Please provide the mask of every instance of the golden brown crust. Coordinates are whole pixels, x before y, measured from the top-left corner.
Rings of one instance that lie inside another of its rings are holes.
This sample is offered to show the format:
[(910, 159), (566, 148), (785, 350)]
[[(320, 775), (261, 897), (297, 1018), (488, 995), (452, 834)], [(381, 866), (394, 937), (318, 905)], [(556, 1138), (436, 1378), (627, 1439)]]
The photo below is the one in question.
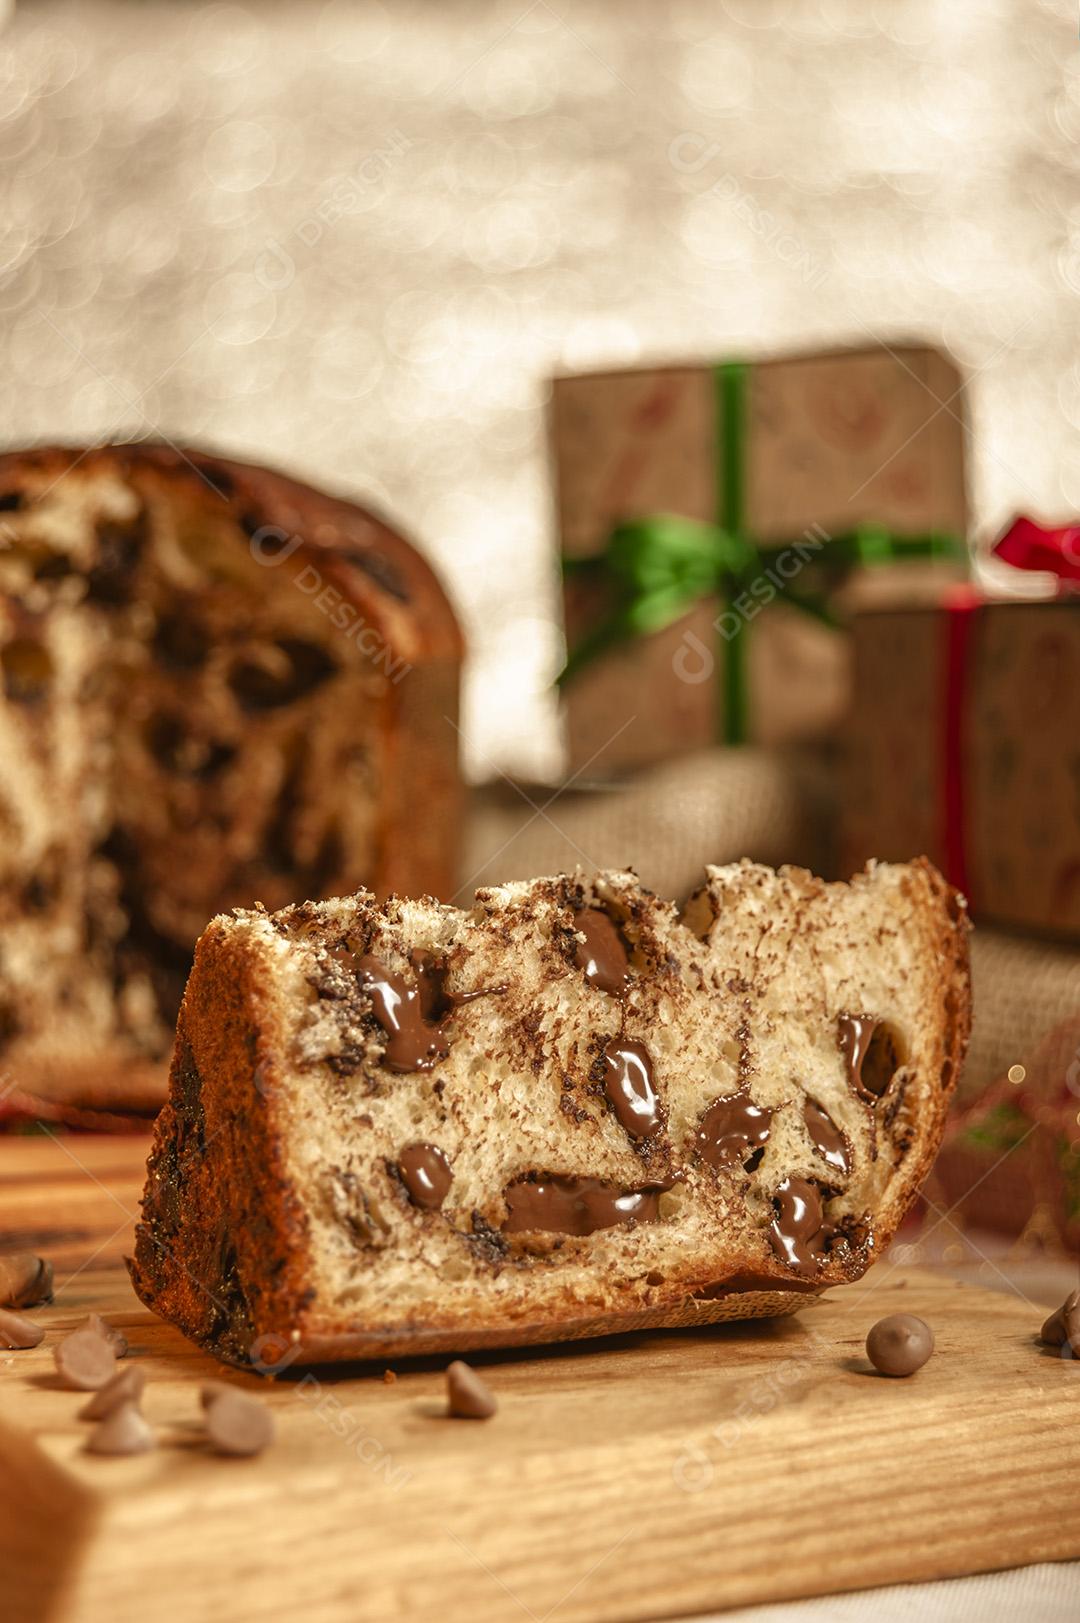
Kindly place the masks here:
[[(423, 556), (381, 518), (353, 502), (326, 494), (275, 470), (198, 450), (146, 442), (90, 448), (44, 447), (0, 453), (0, 493), (40, 490), (52, 486), (73, 469), (90, 476), (98, 467), (138, 483), (154, 479), (166, 482), (170, 498), (233, 520), (271, 558), (280, 543), (300, 539), (289, 557), (295, 572), (310, 563), (378, 635), (395, 676), (386, 693), (385, 737), (395, 765), (379, 786), (382, 799), (378, 820), (377, 865), (364, 881), (380, 896), (398, 890), (448, 897), (456, 886), (462, 789), (457, 765), (456, 732), (459, 670), (464, 648), (460, 627), (440, 581)], [(415, 837), (403, 842), (397, 835), (403, 813), (437, 804), (440, 814), (416, 819)]]
[[(804, 1295), (858, 1277), (891, 1240), (933, 1161), (967, 1042), (971, 1013), (966, 907), (927, 861), (921, 860), (903, 870), (906, 899), (923, 938), (917, 945), (918, 960), (931, 964), (943, 991), (939, 1017), (926, 1011), (934, 1045), (929, 1090), (920, 1097), (913, 1142), (873, 1219), (873, 1247), (847, 1248), (826, 1260), (811, 1282), (795, 1278), (779, 1257), (755, 1258), (752, 1275), (704, 1269), (688, 1285), (686, 1273), (607, 1311), (600, 1302), (615, 1295), (598, 1286), (597, 1311), (586, 1313), (569, 1287), (540, 1313), (524, 1311), (472, 1323), (434, 1309), (417, 1322), (388, 1308), (383, 1323), (337, 1315), (314, 1296), (314, 1236), (286, 1171), (285, 1135), (296, 1126), (278, 1106), (285, 1092), (266, 1033), (274, 1018), (257, 960), (230, 939), (226, 921), (215, 921), (200, 944), (182, 1014), (170, 1103), (159, 1121), (132, 1271), (135, 1288), (146, 1303), (223, 1357), (274, 1367), (283, 1363), (335, 1361), (529, 1344), (794, 1311)], [(782, 876), (815, 897), (825, 892), (821, 882), (793, 871)], [(214, 1235), (236, 1236), (225, 1264), (215, 1250)]]
[(188, 447), (146, 442), (93, 447), (46, 446), (0, 452), (0, 492), (41, 489), (77, 468), (91, 474), (96, 467), (115, 470), (126, 476), (157, 472), (175, 489), (187, 489), (192, 503), (212, 505), (213, 511), (245, 521), (248, 531), (265, 527), (303, 534), (297, 555), (322, 563), (399, 656), (412, 663), (462, 659), (462, 634), (442, 585), (422, 555), (381, 518), (354, 502), (327, 494), (278, 471)]
[(931, 1112), (921, 1136), (920, 1148), (900, 1201), (881, 1215), (891, 1240), (913, 1203), (936, 1158), (969, 1043), (973, 1014), (969, 942), (971, 928), (966, 899), (944, 879), (927, 857), (921, 856), (908, 864), (912, 884), (924, 883), (931, 903), (922, 911), (932, 950), (940, 965), (944, 1014), (938, 1047), (938, 1060), (934, 1070), (940, 1082), (932, 1097)]
[[(254, 1335), (298, 1322), (303, 1313), (307, 1288), (303, 1274), (304, 1220), (284, 1172), (282, 1150), (273, 1109), (277, 1080), (274, 1057), (258, 1034), (267, 1028), (259, 989), (226, 940), (221, 921), (211, 923), (201, 940), (179, 1020), (170, 1080), (170, 1097), (156, 1125), (132, 1270), (136, 1291), (193, 1339), (236, 1359), (249, 1349)], [(203, 1088), (203, 1075), (213, 1076), (213, 1088)]]
[[(121, 1019), (114, 1039), (104, 1028), (59, 1041), (36, 1016), (5, 1021), (5, 987), (0, 983), (0, 1058), (29, 1090), (91, 1107), (162, 1101), (166, 1081), (163, 1055), (196, 932), (214, 909), (260, 898), (275, 906), (292, 896), (352, 888), (360, 880), (381, 896), (396, 890), (448, 896), (457, 884), (462, 797), (456, 728), (462, 637), (448, 598), (426, 560), (380, 517), (275, 471), (195, 449), (145, 443), (87, 448), (37, 447), (0, 454), (0, 493), (14, 538), (13, 569), (19, 569), (20, 524), (33, 534), (35, 504), (51, 514), (61, 495), (68, 503), (67, 524), (83, 522), (76, 482), (127, 487), (164, 536), (204, 537), (209, 568), (203, 572), (184, 555), (159, 588), (165, 607), (213, 609), (215, 559), (233, 546), (242, 554), (234, 577), (258, 604), (265, 569), (270, 618), (280, 610), (276, 633), (296, 623), (331, 654), (350, 694), (363, 696), (363, 716), (337, 703), (331, 759), (340, 764), (353, 743), (358, 775), (350, 822), (317, 808), (320, 754), (313, 748), (303, 771), (315, 786), (300, 815), (286, 810), (293, 771), (284, 745), (276, 780), (266, 745), (250, 799), (258, 818), (211, 804), (209, 815), (191, 813), (184, 826), (216, 842), (221, 864), (202, 872), (203, 886), (177, 886), (179, 901), (169, 896), (169, 872), (177, 870), (167, 814), (146, 819), (131, 887), (154, 904), (153, 931), (168, 953), (169, 989), (152, 1043), (141, 1030), (134, 1040)], [(149, 714), (175, 718), (168, 667), (149, 658), (147, 679), (132, 689), (130, 739), (139, 739)], [(62, 849), (67, 874), (88, 874), (91, 849), (108, 830), (90, 829), (81, 803), (64, 804), (72, 841), (50, 831), (50, 861)], [(172, 773), (137, 743), (124, 746), (147, 761), (142, 804), (157, 804), (155, 773)], [(208, 727), (222, 758), (238, 755), (229, 727), (217, 734), (201, 707), (192, 728)], [(21, 586), (3, 601), (16, 620), (25, 614)], [(135, 526), (130, 541), (140, 550), (152, 539)], [(201, 792), (194, 780), (179, 787), (188, 798)], [(43, 939), (49, 919), (29, 920)], [(323, 771), (340, 795), (342, 775)], [(304, 594), (298, 610), (286, 578)], [(187, 767), (172, 774), (163, 803)], [(33, 760), (38, 775), (61, 770)], [(337, 619), (332, 604), (346, 605), (349, 618)], [(243, 825), (234, 842), (228, 817)], [(51, 624), (52, 602), (39, 618)]]

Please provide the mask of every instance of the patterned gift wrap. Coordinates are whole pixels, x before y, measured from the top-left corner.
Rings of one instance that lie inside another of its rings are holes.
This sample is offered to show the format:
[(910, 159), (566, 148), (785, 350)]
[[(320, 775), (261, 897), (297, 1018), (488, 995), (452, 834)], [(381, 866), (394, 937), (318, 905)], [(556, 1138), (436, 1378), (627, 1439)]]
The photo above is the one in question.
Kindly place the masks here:
[(673, 367), (557, 378), (553, 386), (551, 418), (563, 563), (568, 656), (563, 678), (570, 767), (601, 776), (716, 742), (782, 743), (820, 738), (836, 730), (850, 695), (850, 648), (842, 633), (846, 594), (872, 573), (874, 596), (925, 598), (928, 584), (962, 572), (966, 518), (962, 381), (953, 363), (936, 349), (872, 348), (717, 366)]

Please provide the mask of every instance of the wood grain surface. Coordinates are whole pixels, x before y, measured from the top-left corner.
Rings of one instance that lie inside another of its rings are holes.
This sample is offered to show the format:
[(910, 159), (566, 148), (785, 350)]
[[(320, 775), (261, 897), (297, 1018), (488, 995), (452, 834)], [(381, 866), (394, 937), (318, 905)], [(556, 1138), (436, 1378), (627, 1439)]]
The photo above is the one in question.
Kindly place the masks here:
[[(0, 1607), (5, 1623), (144, 1623), (144, 1619), (432, 1619), (445, 1623), (531, 1618), (535, 1623), (652, 1618), (1080, 1555), (1080, 1367), (1034, 1342), (1044, 1310), (1023, 1300), (883, 1263), (859, 1285), (831, 1293), (794, 1317), (474, 1357), (501, 1400), (498, 1416), (483, 1424), (445, 1419), (441, 1360), (397, 1365), (392, 1382), (370, 1365), (271, 1382), (221, 1369), (139, 1305), (123, 1273), (145, 1145), (111, 1139), (0, 1139), (0, 1244), (34, 1244), (57, 1262), (57, 1301), (39, 1314), (50, 1332), (39, 1349), (0, 1354)], [(159, 1433), (158, 1450), (134, 1459), (87, 1456), (80, 1395), (59, 1388), (51, 1346), (94, 1308), (124, 1328), (149, 1379), (143, 1409)], [(219, 1459), (208, 1452), (200, 1428), (199, 1380), (215, 1375), (262, 1394), (276, 1412), (278, 1443), (258, 1460)], [(911, 1381), (873, 1375), (861, 1349), (871, 1322), (899, 1309), (924, 1315), (938, 1337), (935, 1358)]]

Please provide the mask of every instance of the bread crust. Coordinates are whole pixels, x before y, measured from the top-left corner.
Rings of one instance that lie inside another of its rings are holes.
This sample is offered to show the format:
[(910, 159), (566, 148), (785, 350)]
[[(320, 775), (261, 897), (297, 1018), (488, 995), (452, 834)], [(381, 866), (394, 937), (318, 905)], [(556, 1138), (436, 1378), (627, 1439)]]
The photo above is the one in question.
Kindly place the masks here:
[[(336, 890), (361, 878), (380, 897), (399, 891), (448, 897), (457, 885), (463, 798), (456, 727), (463, 640), (453, 609), (433, 569), (416, 549), (381, 518), (350, 501), (325, 493), (275, 470), (199, 450), (149, 442), (88, 448), (47, 446), (0, 453), (0, 494), (15, 521), (69, 475), (91, 482), (97, 477), (123, 481), (147, 505), (166, 508), (175, 527), (218, 535), (267, 566), (268, 581), (304, 577), (306, 595), (349, 608), (353, 666), (369, 656), (388, 679), (371, 684), (364, 743), (371, 743), (385, 767), (369, 776), (372, 815), (363, 862), (342, 845), (336, 856), (352, 871), (331, 874), (328, 887)], [(166, 1095), (166, 1065), (120, 1036), (64, 1045), (40, 1040), (33, 1029), (15, 1036), (0, 1057), (30, 1091), (92, 1107), (136, 1097), (141, 1107)], [(23, 609), (17, 595), (6, 600), (18, 625)], [(340, 637), (327, 608), (326, 643)], [(196, 926), (192, 920), (179, 947), (188, 952)], [(212, 577), (195, 588), (206, 597), (214, 592)]]
[[(263, 1368), (531, 1344), (795, 1311), (806, 1295), (856, 1277), (890, 1241), (934, 1160), (971, 1028), (966, 905), (924, 858), (905, 869), (903, 884), (925, 937), (919, 947), (940, 969), (943, 1002), (934, 1035), (933, 1086), (921, 1105), (913, 1149), (873, 1218), (873, 1250), (829, 1258), (811, 1281), (797, 1279), (778, 1257), (753, 1268), (753, 1277), (704, 1271), (699, 1280), (660, 1283), (644, 1309), (639, 1301), (620, 1305), (617, 1291), (609, 1290), (610, 1306), (588, 1314), (568, 1290), (541, 1314), (518, 1314), (468, 1323), (434, 1312), (418, 1324), (388, 1312), (387, 1322), (359, 1324), (330, 1313), (310, 1288), (315, 1273), (310, 1226), (286, 1172), (285, 1125), (276, 1105), (286, 1090), (266, 1035), (274, 1019), (266, 983), (250, 953), (239, 949), (226, 920), (215, 920), (201, 940), (181, 1016), (169, 1103), (159, 1118), (131, 1273), (136, 1290), (145, 1303), (222, 1358)], [(796, 869), (780, 874), (814, 894), (823, 883)], [(231, 1235), (227, 1266), (213, 1237)]]
[[(172, 501), (234, 519), (250, 534), (265, 529), (268, 554), (278, 533), (300, 541), (290, 556), (301, 568), (308, 563), (374, 629), (396, 671), (409, 667), (389, 685), (384, 730), (396, 753), (395, 771), (380, 786), (378, 863), (367, 884), (379, 896), (399, 891), (448, 897), (456, 886), (462, 793), (453, 723), (457, 718), (459, 671), (464, 652), (463, 635), (443, 586), (423, 555), (381, 517), (346, 499), (329, 495), (274, 469), (198, 450), (148, 441), (91, 448), (48, 446), (0, 453), (0, 492), (33, 492), (51, 486), (77, 468), (88, 476), (101, 469), (137, 483), (148, 478), (166, 483)], [(393, 837), (410, 800), (423, 804), (438, 803), (446, 815), (423, 819), (412, 841)]]
[(278, 470), (188, 446), (179, 447), (150, 440), (86, 448), (58, 445), (8, 450), (0, 453), (0, 491), (32, 492), (53, 484), (77, 468), (89, 474), (100, 468), (127, 477), (154, 470), (176, 492), (186, 491), (192, 507), (211, 502), (220, 514), (257, 517), (259, 525), (303, 533), (298, 556), (322, 561), (339, 572), (344, 588), (400, 656), (416, 663), (439, 659), (460, 660), (464, 652), (462, 634), (442, 583), (421, 553), (382, 518), (358, 503), (325, 493)]
[(925, 883), (929, 894), (929, 905), (921, 909), (927, 935), (927, 947), (941, 965), (944, 1017), (937, 1034), (937, 1063), (934, 1069), (941, 1083), (931, 1094), (928, 1120), (907, 1183), (884, 1205), (877, 1222), (886, 1235), (883, 1245), (894, 1235), (913, 1204), (936, 1158), (970, 1039), (973, 1011), (969, 943), (971, 925), (964, 896), (947, 882), (930, 860), (923, 855), (907, 865), (911, 884)]

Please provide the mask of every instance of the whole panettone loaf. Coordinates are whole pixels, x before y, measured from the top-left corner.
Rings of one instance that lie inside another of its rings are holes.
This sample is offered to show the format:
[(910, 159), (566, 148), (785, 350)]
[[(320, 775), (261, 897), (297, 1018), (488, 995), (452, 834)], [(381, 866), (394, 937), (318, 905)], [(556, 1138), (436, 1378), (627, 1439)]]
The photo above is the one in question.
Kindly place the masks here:
[(970, 1005), (964, 904), (927, 863), (871, 867), (846, 886), (748, 864), (713, 869), (681, 917), (626, 873), (538, 879), (479, 891), (471, 911), (395, 898), (379, 907), (369, 895), (215, 919), (201, 939), (179, 1022), (169, 1102), (157, 1125), (132, 1273), (145, 1303), (227, 1358), (318, 1361), (537, 1341), (730, 1315), (735, 1292), (756, 1312), (860, 1275), (892, 1235), (932, 1162), (968, 1036)]
[(272, 472), (190, 451), (143, 445), (12, 453), (0, 458), (0, 1070), (41, 1093), (119, 1104), (165, 1085), (164, 1069), (194, 943), (207, 920), (222, 908), (354, 889), (448, 892), (453, 888), (459, 785), (455, 726), (461, 641), (452, 611), (430, 568), (407, 543), (373, 515)]

